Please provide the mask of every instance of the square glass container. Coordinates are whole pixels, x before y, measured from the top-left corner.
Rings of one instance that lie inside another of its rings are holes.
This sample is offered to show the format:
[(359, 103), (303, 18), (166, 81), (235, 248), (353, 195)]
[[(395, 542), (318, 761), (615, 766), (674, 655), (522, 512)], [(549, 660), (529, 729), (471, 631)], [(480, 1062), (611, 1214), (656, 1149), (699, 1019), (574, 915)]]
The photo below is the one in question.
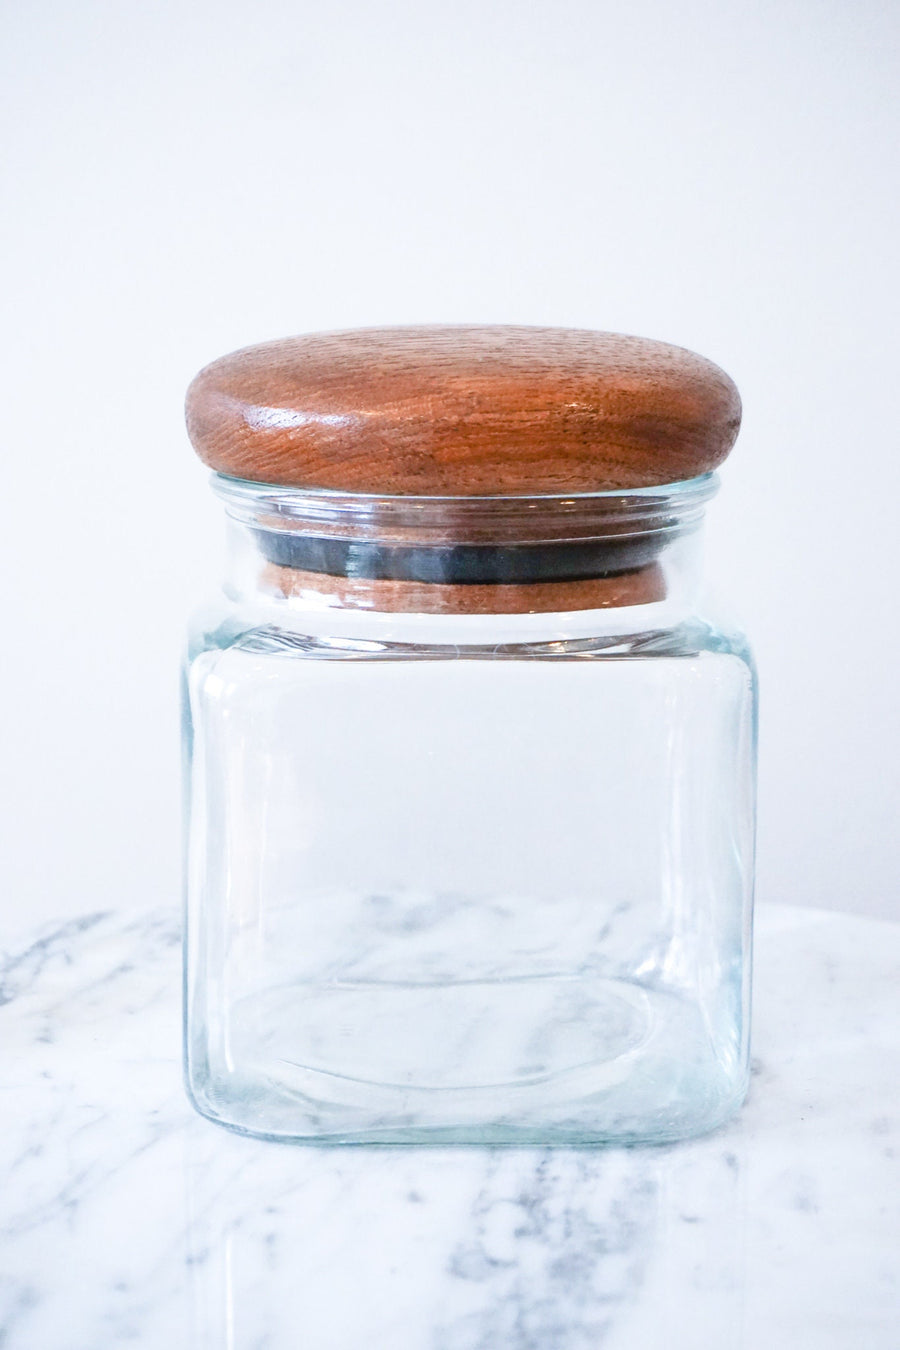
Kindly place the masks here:
[(711, 1129), (735, 1112), (747, 1091), (757, 682), (745, 639), (701, 598), (700, 523), (716, 477), (707, 471), (685, 481), (572, 493), (435, 495), (345, 492), (215, 475), (230, 520), (226, 585), (193, 626), (184, 678), (188, 829), (185, 1038), (188, 1090), (199, 1112), (240, 1132), (308, 1142), (584, 1144), (670, 1141)]

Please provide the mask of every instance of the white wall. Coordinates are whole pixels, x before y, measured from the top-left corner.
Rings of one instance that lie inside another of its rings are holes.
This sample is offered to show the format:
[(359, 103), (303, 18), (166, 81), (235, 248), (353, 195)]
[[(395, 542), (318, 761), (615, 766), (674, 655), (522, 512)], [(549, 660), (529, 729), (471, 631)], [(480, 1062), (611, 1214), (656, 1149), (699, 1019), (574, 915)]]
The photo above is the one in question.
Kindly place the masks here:
[(496, 321), (591, 326), (661, 337), (710, 355), (736, 378), (745, 399), (745, 428), (712, 515), (710, 556), (755, 638), (764, 682), (759, 876), (761, 896), (898, 917), (897, 523), (897, 96), (900, 5), (869, 0), (627, 0), (327, 0), (171, 0), (127, 5), (118, 0), (19, 0), (4, 7), (0, 51), (7, 208), (0, 247), (7, 318), (3, 338), (3, 783), (2, 924), (8, 932), (45, 917), (174, 899), (178, 891), (177, 664), (183, 617), (219, 564), (219, 515), (181, 429), (182, 390), (200, 364), (239, 345), (303, 330), (413, 321)]

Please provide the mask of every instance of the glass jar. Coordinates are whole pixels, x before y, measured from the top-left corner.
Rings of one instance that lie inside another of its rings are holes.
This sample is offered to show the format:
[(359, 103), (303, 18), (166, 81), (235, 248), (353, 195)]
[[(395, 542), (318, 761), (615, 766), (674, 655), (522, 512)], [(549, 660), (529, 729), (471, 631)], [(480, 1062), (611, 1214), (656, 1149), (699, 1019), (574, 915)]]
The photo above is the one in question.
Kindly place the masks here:
[(710, 471), (684, 481), (568, 494), (424, 495), (356, 492), (213, 477), (230, 519), (224, 594), (196, 620), (187, 657), (185, 718), (190, 808), (184, 1034), (189, 1093), (201, 1114), (246, 1133), (306, 1141), (576, 1144), (672, 1140), (710, 1129), (734, 1113), (747, 1091), (754, 822), (755, 677), (745, 638), (708, 613), (700, 587), (700, 525), (717, 480)]

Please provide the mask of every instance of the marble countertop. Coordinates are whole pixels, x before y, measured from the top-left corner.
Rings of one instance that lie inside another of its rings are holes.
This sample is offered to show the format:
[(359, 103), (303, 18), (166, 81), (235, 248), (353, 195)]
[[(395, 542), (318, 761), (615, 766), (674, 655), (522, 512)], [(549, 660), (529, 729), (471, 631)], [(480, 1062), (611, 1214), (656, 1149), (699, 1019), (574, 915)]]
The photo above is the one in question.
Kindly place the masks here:
[(761, 909), (757, 926), (753, 1087), (740, 1118), (705, 1139), (670, 1147), (586, 1151), (295, 1147), (236, 1137), (194, 1116), (182, 1092), (179, 1056), (179, 916), (169, 911), (142, 915), (94, 914), (42, 931), (0, 961), (0, 1085), (3, 1107), (0, 1218), (0, 1345), (5, 1350), (103, 1350), (109, 1346), (242, 1350), (644, 1350), (897, 1350), (900, 1341), (900, 924), (787, 908)]

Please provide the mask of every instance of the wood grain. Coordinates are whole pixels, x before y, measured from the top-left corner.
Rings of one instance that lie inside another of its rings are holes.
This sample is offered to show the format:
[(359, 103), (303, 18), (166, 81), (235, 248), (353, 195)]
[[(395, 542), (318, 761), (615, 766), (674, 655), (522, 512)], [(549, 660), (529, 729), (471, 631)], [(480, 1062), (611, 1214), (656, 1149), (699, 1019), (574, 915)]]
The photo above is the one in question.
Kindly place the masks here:
[(313, 603), (324, 600), (338, 608), (354, 608), (388, 613), (471, 614), (556, 613), (647, 604), (666, 598), (666, 582), (662, 567), (655, 563), (643, 568), (613, 576), (574, 581), (497, 585), (454, 585), (332, 576), (269, 564), (263, 570), (259, 584), (271, 594)]
[(212, 363), (199, 373), (188, 390), (186, 413), (190, 437), (202, 460), (220, 473), (257, 482), (388, 495), (477, 495), (566, 494), (655, 485), (691, 478), (715, 468), (730, 451), (740, 424), (740, 399), (731, 378), (708, 360), (678, 347), (637, 337), (561, 328), (434, 326), (360, 330), (301, 336), (247, 348)]

